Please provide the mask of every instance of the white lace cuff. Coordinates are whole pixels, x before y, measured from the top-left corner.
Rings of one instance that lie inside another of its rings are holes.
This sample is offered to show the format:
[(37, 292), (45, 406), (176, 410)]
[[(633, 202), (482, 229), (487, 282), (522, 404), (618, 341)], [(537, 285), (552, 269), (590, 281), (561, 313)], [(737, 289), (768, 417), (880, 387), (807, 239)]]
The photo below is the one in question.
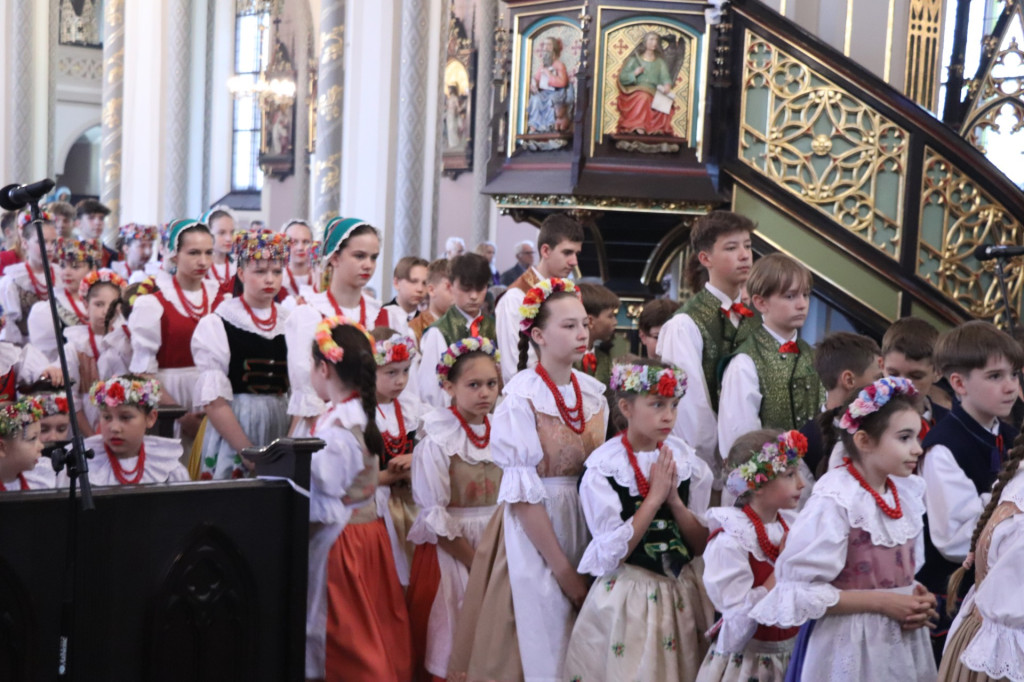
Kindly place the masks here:
[(408, 533), (407, 540), (415, 544), (436, 544), (439, 536), (453, 540), (461, 536), (460, 530), (449, 514), (446, 508), (438, 506), (425, 509), (421, 509)]
[(739, 653), (743, 652), (747, 644), (754, 634), (758, 626), (758, 622), (751, 617), (751, 611), (755, 605), (765, 598), (769, 591), (765, 587), (761, 586), (752, 589), (747, 595), (741, 605), (726, 611), (722, 615), (722, 626), (718, 634), (714, 649), (721, 653)]
[(498, 498), (498, 503), (515, 503), (524, 502), (536, 504), (547, 498), (547, 491), (537, 471), (535, 466), (513, 466), (503, 469)]
[(828, 608), (836, 604), (840, 596), (840, 590), (827, 583), (789, 582), (778, 582), (773, 590), (751, 610), (750, 617), (762, 624), (784, 627), (793, 627), (801, 625), (807, 621), (822, 617)]
[(1024, 681), (1024, 633), (1018, 628), (1009, 628), (986, 617), (978, 631), (960, 657), (961, 662), (971, 670), (984, 673), (994, 680), (1006, 678), (1016, 682)]
[(193, 397), (193, 404), (195, 408), (204, 407), (219, 398), (223, 398), (229, 402), (233, 400), (233, 392), (230, 380), (221, 370), (212, 369), (200, 372)]
[(323, 413), (326, 407), (323, 401), (318, 398), (311, 388), (306, 387), (304, 388), (294, 388), (288, 403), (288, 414), (293, 416), (306, 417), (317, 417)]
[(585, 551), (577, 569), (579, 573), (601, 577), (615, 570), (628, 554), (628, 545), (633, 535), (633, 526), (631, 521), (626, 521), (613, 530), (591, 540)]

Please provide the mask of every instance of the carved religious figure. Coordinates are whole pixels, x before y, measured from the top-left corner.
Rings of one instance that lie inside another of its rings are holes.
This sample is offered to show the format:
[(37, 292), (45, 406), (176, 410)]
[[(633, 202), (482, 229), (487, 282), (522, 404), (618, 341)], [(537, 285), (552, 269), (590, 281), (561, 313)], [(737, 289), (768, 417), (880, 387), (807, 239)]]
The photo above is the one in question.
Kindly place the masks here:
[(561, 57), (563, 46), (562, 39), (555, 37), (547, 37), (540, 41), (539, 49), (540, 63), (531, 78), (527, 121), (529, 134), (570, 132), (572, 124), (571, 106), (574, 101), (569, 73)]
[(641, 44), (626, 60), (618, 76), (619, 91), (617, 101), (619, 113), (617, 132), (621, 134), (656, 135), (673, 135), (672, 116), (674, 95), (671, 90), (673, 80), (661, 46), (661, 39), (658, 33), (649, 30), (643, 37)]

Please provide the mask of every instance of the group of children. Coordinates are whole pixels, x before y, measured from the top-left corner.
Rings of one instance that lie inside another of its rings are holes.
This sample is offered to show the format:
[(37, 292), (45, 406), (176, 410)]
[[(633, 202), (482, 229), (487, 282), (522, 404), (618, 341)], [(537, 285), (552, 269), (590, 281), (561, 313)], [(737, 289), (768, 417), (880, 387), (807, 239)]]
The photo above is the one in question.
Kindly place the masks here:
[[(244, 477), (252, 470), (240, 451), (288, 434), (321, 438), (325, 446), (312, 456), (306, 674), (310, 680), (895, 680), (1024, 679), (1024, 599), (1013, 578), (1024, 553), (1024, 476), (1017, 476), (1024, 450), (1010, 421), (1024, 349), (989, 323), (970, 322), (940, 335), (928, 323), (911, 317), (894, 323), (881, 342), (839, 331), (812, 348), (799, 338), (812, 286), (809, 270), (786, 255), (751, 256), (752, 221), (720, 210), (696, 220), (690, 241), (703, 286), (680, 308), (668, 300), (649, 301), (638, 322), (645, 357), (611, 355), (619, 299), (603, 286), (570, 279), (583, 239), (582, 227), (564, 214), (546, 218), (538, 234), (539, 261), (493, 301), (491, 265), (476, 253), (433, 262), (403, 257), (394, 268), (395, 299), (382, 305), (364, 292), (382, 248), (379, 233), (363, 220), (337, 218), (327, 223), (321, 248), (306, 223), (291, 221), (281, 233), (235, 230), (231, 213), (218, 208), (201, 219), (123, 229), (125, 258), (103, 269), (106, 252), (85, 232), (63, 235), (44, 217), (44, 245), (23, 230), (24, 261), (9, 264), (0, 285), (6, 323), (0, 349), (0, 484), (6, 490), (67, 485), (39, 462), (43, 445), (66, 438), (69, 419), (77, 419), (97, 456), (89, 475), (100, 486)], [(43, 297), (40, 249), (53, 249), (61, 331), (32, 322)], [(63, 342), (76, 384), (76, 415), (52, 388), (62, 380), (51, 357)], [(178, 439), (147, 436), (161, 403), (185, 407)], [(160, 265), (140, 260), (160, 239)]]

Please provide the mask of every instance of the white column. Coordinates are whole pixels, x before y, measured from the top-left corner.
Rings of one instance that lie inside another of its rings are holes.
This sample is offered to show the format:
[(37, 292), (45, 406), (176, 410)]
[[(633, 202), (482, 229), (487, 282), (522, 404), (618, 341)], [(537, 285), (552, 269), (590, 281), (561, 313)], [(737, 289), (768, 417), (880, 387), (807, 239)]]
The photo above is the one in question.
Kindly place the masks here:
[(165, 119), (165, 131), (161, 153), (161, 173), (164, 189), (161, 205), (161, 215), (170, 220), (191, 215), (187, 208), (187, 182), (189, 151), (189, 104), (191, 0), (164, 0), (165, 7), (162, 31), (164, 39), (164, 64), (165, 101), (160, 113)]
[(122, 158), (122, 118), (124, 75), (124, 0), (107, 0), (103, 18), (105, 29), (103, 52), (101, 165), (100, 169), (101, 187), (101, 201), (112, 211), (106, 224), (113, 227), (119, 226)]
[(474, 142), (473, 173), (476, 195), (474, 200), (473, 221), (473, 244), (490, 239), (493, 204), (492, 198), (482, 193), (487, 181), (487, 164), (490, 152), (490, 124), (492, 105), (494, 48), (494, 30), (497, 24), (497, 0), (480, 0), (477, 18), (479, 42), (477, 61)]
[(311, 171), (313, 206), (312, 216), (317, 230), (321, 230), (330, 218), (340, 213), (341, 159), (342, 152), (344, 100), (344, 51), (347, 40), (345, 27), (346, 5), (345, 0), (323, 0), (320, 7), (319, 22), (320, 41), (317, 92), (316, 148)]

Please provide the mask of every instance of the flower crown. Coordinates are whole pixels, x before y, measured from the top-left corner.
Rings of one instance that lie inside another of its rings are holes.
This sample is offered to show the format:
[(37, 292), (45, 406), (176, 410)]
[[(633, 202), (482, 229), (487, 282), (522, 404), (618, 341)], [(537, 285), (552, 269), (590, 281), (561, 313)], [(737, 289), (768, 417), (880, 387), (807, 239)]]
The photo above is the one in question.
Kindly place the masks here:
[(411, 359), (417, 352), (415, 341), (411, 337), (396, 333), (387, 340), (377, 341), (374, 345), (375, 350), (374, 355), (377, 366), (382, 367), (391, 363), (400, 362)]
[(67, 415), (69, 411), (67, 399), (65, 395), (61, 393), (41, 393), (31, 397), (36, 399), (41, 405), (43, 412), (43, 418), (58, 415)]
[(451, 369), (459, 358), (471, 352), (482, 352), (489, 356), (496, 362), (500, 362), (500, 352), (492, 340), (484, 337), (467, 337), (452, 344), (444, 351), (436, 368), (439, 384), (443, 386), (444, 382), (448, 379)]
[(160, 228), (155, 225), (146, 225), (134, 223), (130, 223), (122, 226), (119, 230), (119, 234), (122, 240), (126, 243), (140, 240), (149, 241), (155, 241), (160, 235)]
[(332, 330), (337, 327), (343, 325), (353, 326), (365, 335), (372, 349), (376, 344), (372, 337), (362, 325), (357, 322), (350, 320), (342, 315), (326, 318), (317, 325), (314, 336), (319, 350), (324, 357), (333, 364), (341, 362), (344, 357), (344, 349), (337, 344), (332, 335)]
[(36, 398), (28, 397), (0, 408), (0, 437), (7, 438), (15, 436), (21, 428), (22, 429), (42, 419), (44, 415), (43, 405)]
[(62, 237), (57, 239), (56, 248), (56, 261), (64, 263), (99, 263), (101, 258), (101, 251), (97, 242), (93, 240), (83, 240)]
[(650, 365), (623, 364), (613, 364), (609, 385), (611, 390), (642, 394), (654, 394), (669, 398), (682, 398), (687, 388), (687, 374), (681, 369), (670, 367), (658, 367)]
[(319, 262), (321, 254), (322, 246), (322, 242), (315, 239), (310, 247), (309, 252), (309, 256), (310, 262), (314, 264)]
[[(18, 215), (18, 224), (19, 228), (24, 228), (32, 222), (32, 217), (31, 212), (26, 210), (22, 212)], [(40, 211), (40, 220), (46, 222), (54, 222), (54, 215), (47, 211)]]
[(558, 278), (549, 278), (541, 281), (528, 291), (519, 309), (522, 319), (520, 323), (520, 331), (527, 334), (532, 326), (534, 320), (537, 316), (541, 306), (552, 294), (563, 291), (573, 293), (579, 298), (580, 294), (573, 280)]
[(232, 254), (240, 261), (257, 260), (270, 261), (275, 260), (284, 262), (288, 260), (290, 249), (289, 239), (283, 234), (251, 230), (236, 232), (233, 239)]
[(896, 395), (913, 396), (919, 394), (912, 382), (902, 377), (885, 377), (864, 388), (853, 401), (846, 410), (839, 421), (839, 427), (851, 434), (856, 433), (866, 417), (876, 412), (889, 402), (892, 397)]
[(99, 270), (91, 271), (81, 280), (79, 287), (79, 294), (83, 299), (87, 297), (92, 286), (98, 283), (108, 283), (117, 287), (122, 290), (127, 286), (126, 280), (112, 270), (104, 268)]
[(783, 473), (805, 455), (807, 450), (807, 438), (797, 431), (792, 430), (781, 434), (774, 440), (765, 443), (759, 451), (753, 452), (751, 458), (731, 471), (726, 481), (726, 488), (737, 497), (747, 492), (755, 490)]
[(154, 409), (158, 406), (161, 390), (160, 383), (156, 379), (146, 380), (133, 379), (123, 376), (116, 376), (109, 379), (95, 382), (89, 392), (90, 403), (95, 406), (117, 407), (123, 405), (135, 406)]

